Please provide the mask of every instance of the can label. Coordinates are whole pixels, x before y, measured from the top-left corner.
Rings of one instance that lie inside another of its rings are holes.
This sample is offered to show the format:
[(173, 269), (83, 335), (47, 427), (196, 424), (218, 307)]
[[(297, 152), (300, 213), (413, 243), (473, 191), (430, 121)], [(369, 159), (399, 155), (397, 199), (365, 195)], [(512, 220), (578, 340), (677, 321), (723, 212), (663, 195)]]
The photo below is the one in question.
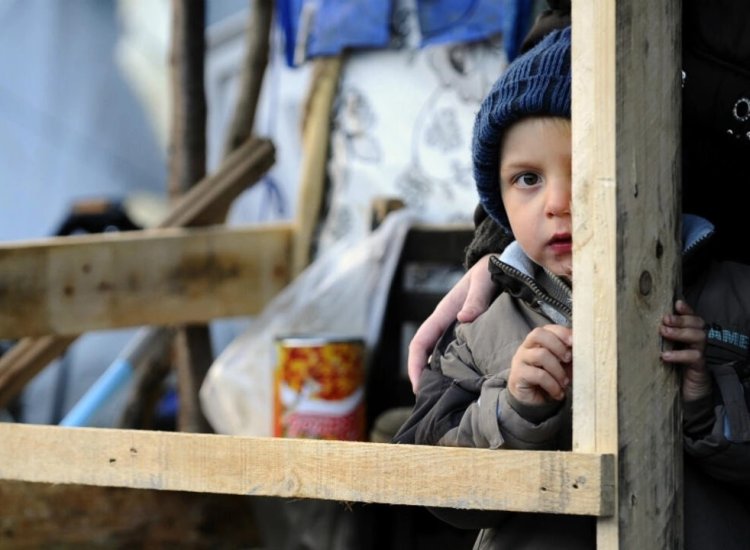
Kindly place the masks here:
[(275, 375), (274, 408), (274, 436), (320, 439), (363, 440), (365, 419), (364, 400), (364, 346), (361, 340), (339, 340), (310, 337), (290, 337), (277, 340), (278, 361)]

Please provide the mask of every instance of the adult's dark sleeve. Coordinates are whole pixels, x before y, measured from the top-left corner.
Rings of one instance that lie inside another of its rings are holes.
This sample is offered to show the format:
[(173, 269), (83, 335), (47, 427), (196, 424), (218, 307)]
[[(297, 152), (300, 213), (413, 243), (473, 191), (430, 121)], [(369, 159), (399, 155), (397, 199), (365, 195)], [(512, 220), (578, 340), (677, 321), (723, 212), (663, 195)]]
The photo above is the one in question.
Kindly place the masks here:
[(467, 270), (472, 266), (483, 256), (489, 253), (500, 253), (510, 243), (512, 239), (508, 233), (485, 213), (481, 205), (478, 205), (475, 211), (474, 219), (475, 227), (475, 232), (472, 240), (465, 252), (464, 265)]
[(541, 40), (545, 35), (554, 30), (566, 27), (571, 24), (571, 0), (547, 0), (548, 8), (544, 10), (540, 13), (529, 31), (523, 41), (520, 49), (521, 53), (529, 50)]

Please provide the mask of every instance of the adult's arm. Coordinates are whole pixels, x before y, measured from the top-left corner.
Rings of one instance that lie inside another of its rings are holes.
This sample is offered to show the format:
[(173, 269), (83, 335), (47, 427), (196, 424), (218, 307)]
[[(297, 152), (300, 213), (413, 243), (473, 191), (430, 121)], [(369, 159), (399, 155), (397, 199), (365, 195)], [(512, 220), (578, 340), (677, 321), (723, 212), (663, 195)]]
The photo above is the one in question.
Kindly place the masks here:
[(486, 310), (495, 292), (496, 287), (490, 278), (488, 269), (489, 253), (500, 253), (510, 241), (510, 236), (485, 214), (480, 206), (475, 213), (476, 230), (472, 241), (466, 251), (464, 263), (468, 271), (441, 301), (433, 312), (420, 326), (409, 344), (408, 363), (408, 372), (414, 393), (418, 389), (420, 376), (427, 364), (431, 353), (439, 338), (456, 318), (462, 322), (471, 322)]

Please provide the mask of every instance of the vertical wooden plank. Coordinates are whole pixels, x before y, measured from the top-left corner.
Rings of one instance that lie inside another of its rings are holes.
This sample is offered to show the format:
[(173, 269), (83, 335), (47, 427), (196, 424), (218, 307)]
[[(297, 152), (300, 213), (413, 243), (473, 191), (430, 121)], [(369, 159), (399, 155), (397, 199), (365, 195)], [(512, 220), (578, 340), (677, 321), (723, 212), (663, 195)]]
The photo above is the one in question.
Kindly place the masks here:
[(342, 59), (337, 57), (315, 59), (314, 72), (311, 82), (303, 130), (303, 157), (300, 171), (301, 177), (298, 193), (295, 221), (295, 236), (292, 253), (292, 277), (296, 276), (307, 267), (311, 257), (311, 248), (322, 202), (328, 153), (331, 120), (333, 105), (342, 67)]
[(574, 450), (582, 452), (611, 452), (617, 454), (618, 484), (617, 515), (598, 521), (599, 548), (682, 548), (682, 461), (679, 394), (675, 373), (660, 363), (658, 353), (660, 344), (657, 329), (661, 315), (672, 307), (672, 299), (679, 284), (678, 255), (680, 89), (679, 85), (680, 3), (675, 0), (663, 2), (607, 0), (573, 3), (574, 275), (574, 341), (575, 387)]
[[(204, 0), (172, 0), (173, 17), (170, 65), (172, 77), (172, 93), (173, 101), (170, 158), (169, 192), (172, 199), (177, 199), (197, 183), (205, 174), (206, 144), (205, 134), (207, 109), (204, 88), (205, 18), (206, 8)], [(180, 400), (178, 416), (178, 430), (191, 432), (209, 432), (211, 429), (201, 410), (198, 391), (213, 358), (209, 326), (201, 324), (184, 326), (178, 330), (175, 342), (175, 364)]]

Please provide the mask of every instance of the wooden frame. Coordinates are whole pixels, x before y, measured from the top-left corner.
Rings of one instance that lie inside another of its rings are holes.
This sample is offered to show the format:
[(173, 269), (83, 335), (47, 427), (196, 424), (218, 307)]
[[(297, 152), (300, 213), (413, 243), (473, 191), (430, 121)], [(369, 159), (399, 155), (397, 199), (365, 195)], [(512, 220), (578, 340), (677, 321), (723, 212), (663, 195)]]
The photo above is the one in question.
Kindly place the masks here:
[[(575, 340), (574, 453), (554, 453), (433, 448), (356, 443), (241, 438), (224, 436), (0, 425), (0, 478), (21, 480), (323, 498), (330, 499), (599, 515), (598, 543), (601, 548), (678, 548), (682, 546), (680, 412), (675, 376), (658, 363), (657, 319), (669, 308), (678, 281), (677, 250), (679, 154), (679, 1), (660, 2), (605, 0), (573, 3), (574, 152)], [(490, 477), (463, 476), (468, 461)], [(422, 468), (426, 460), (441, 467)]]

